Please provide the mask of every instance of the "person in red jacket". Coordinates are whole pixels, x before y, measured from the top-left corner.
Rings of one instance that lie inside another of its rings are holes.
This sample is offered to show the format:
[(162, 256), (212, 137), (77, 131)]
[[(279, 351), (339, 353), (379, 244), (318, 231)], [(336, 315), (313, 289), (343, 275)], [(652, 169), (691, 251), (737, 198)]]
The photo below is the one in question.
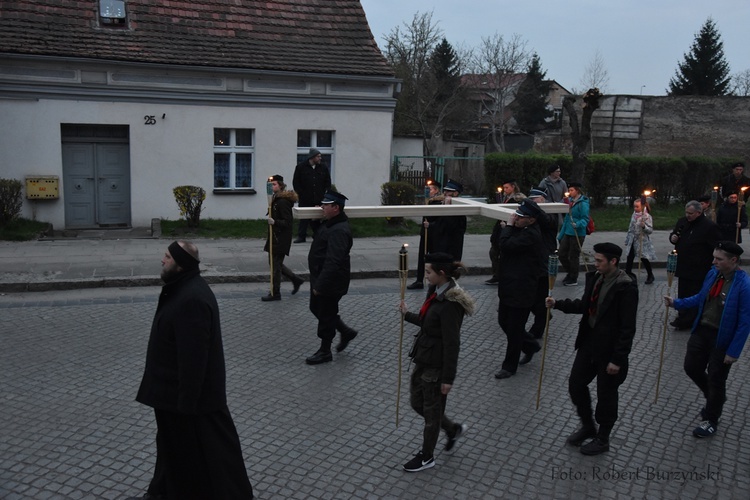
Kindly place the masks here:
[(444, 451), (450, 452), (467, 429), (464, 425), (455, 423), (444, 414), (445, 406), (456, 376), (460, 341), (460, 330), (464, 316), (473, 314), (475, 306), (473, 299), (456, 284), (456, 280), (466, 269), (448, 253), (433, 253), (426, 256), (425, 276), (429, 284), (426, 300), (418, 313), (409, 312), (404, 300), (398, 306), (405, 320), (421, 327), (409, 354), (415, 364), (410, 386), (410, 401), (413, 408), (425, 421), (422, 447), (415, 457), (402, 466), (406, 472), (416, 472), (435, 466), (434, 452), (441, 429), (445, 432), (448, 438)]

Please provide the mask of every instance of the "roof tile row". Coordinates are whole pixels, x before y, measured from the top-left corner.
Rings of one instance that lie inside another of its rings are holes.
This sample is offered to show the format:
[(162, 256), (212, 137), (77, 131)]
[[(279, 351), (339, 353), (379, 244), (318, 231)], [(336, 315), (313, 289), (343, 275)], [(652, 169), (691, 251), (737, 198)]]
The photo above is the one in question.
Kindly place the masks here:
[(0, 9), (0, 53), (90, 58), (125, 61), (247, 69), (257, 69), (364, 75), (393, 76), (393, 71), (376, 45), (359, 0), (306, 0), (304, 4), (299, 1), (204, 0), (178, 1), (126, 0), (128, 23), (125, 27), (111, 27), (98, 22), (98, 0), (78, 1), (46, 0), (4, 0)]

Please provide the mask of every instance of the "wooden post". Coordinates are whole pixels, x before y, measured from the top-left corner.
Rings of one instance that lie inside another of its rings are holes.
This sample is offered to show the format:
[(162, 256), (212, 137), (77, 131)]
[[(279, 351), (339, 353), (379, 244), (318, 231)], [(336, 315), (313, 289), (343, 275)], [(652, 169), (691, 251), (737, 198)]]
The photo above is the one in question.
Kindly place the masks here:
[[(400, 321), (400, 332), (398, 350), (398, 377), (397, 384), (396, 407), (396, 426), (399, 427), (399, 416), (400, 398), (402, 374), (402, 351), (404, 331), (404, 314), (402, 311)], [(405, 293), (408, 274), (408, 255), (407, 244), (403, 244), (399, 252), (399, 267), (400, 289), (400, 297), (402, 303), (405, 299)]]
[[(273, 257), (273, 225), (269, 224), (269, 256), (270, 278), (270, 295), (273, 296), (274, 290), (274, 280)], [(273, 190), (273, 177), (269, 177), (267, 183), (268, 211), (268, 218), (273, 218), (272, 212)]]
[[(663, 334), (660, 357), (660, 362), (657, 379), (654, 403), (658, 401), (660, 381), (663, 365), (663, 360), (665, 348), (668, 321), (669, 317), (669, 305), (665, 305), (665, 309), (666, 307), (663, 329)], [(674, 276), (676, 272), (677, 258), (677, 253), (675, 249), (668, 255), (667, 262), (668, 290), (666, 295), (671, 296), (671, 289)]]
[[(536, 410), (539, 409), (542, 384), (546, 355), (551, 312), (549, 306), (546, 309), (546, 320), (542, 354), (542, 358), (539, 377), (536, 405)], [(551, 296), (555, 283), (558, 271), (559, 259), (558, 255), (556, 253), (548, 256), (548, 296)]]

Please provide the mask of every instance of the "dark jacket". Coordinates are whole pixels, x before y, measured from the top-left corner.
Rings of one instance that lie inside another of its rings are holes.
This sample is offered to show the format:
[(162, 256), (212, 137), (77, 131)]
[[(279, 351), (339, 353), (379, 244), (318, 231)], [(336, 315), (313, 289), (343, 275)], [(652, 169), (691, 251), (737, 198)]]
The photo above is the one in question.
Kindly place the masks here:
[(713, 253), (716, 243), (720, 238), (720, 232), (718, 226), (705, 216), (700, 216), (690, 223), (685, 216), (678, 220), (674, 229), (670, 234), (670, 242), (672, 235), (679, 235), (679, 240), (675, 245), (678, 255), (676, 273), (677, 277), (701, 281), (712, 265)]
[[(419, 367), (441, 369), (441, 383), (452, 384), (456, 375), (458, 358), (460, 347), (460, 329), (465, 314), (472, 315), (475, 307), (473, 299), (453, 281), (445, 291), (433, 300), (424, 317), (420, 320), (418, 313), (410, 312), (405, 313), (404, 320), (421, 327), (415, 339), (410, 355)], [(435, 291), (435, 286), (431, 285), (428, 290), (427, 298)]]
[(523, 228), (508, 226), (502, 229), (498, 243), (503, 256), (500, 262), (500, 269), (498, 295), (502, 304), (510, 307), (521, 308), (531, 308), (537, 297), (538, 279), (547, 274), (547, 263), (548, 253), (543, 241), (539, 223)]
[[(439, 224), (435, 225), (439, 217), (431, 216), (422, 217), (422, 223), (420, 229), (420, 251), (425, 252), (425, 248), (422, 244), (426, 245), (426, 252), (429, 253), (434, 252), (433, 248), (437, 239), (439, 236)], [(441, 194), (428, 200), (427, 205), (441, 205), (444, 198)], [(424, 224), (425, 221), (429, 222), (429, 226), (425, 232)]]
[(558, 246), (557, 234), (558, 230), (557, 219), (557, 214), (549, 214), (545, 213), (538, 217), (537, 222), (539, 226), (544, 244), (547, 251), (548, 255), (554, 254)]
[[(736, 224), (738, 221), (738, 209), (739, 203), (732, 203), (724, 202), (717, 211), (716, 222), (720, 230), (722, 240), (727, 240), (734, 241), (737, 236), (739, 236), (737, 243), (742, 243), (742, 231), (737, 232)], [(743, 204), (739, 210), (740, 215), (739, 220), (742, 229), (748, 227), (748, 220), (746, 210)]]
[(350, 252), (353, 242), (347, 215), (342, 211), (339, 215), (322, 223), (313, 240), (308, 256), (308, 265), (310, 272), (311, 287), (322, 295), (327, 296), (344, 296), (348, 291), (350, 276)]
[(331, 186), (331, 181), (330, 172), (328, 166), (322, 162), (313, 169), (310, 165), (309, 160), (305, 160), (296, 166), (293, 178), (293, 188), (299, 198), (299, 207), (310, 207), (319, 205), (323, 198), (326, 192)]
[[(280, 191), (273, 195), (270, 217), (274, 219), (274, 224), (269, 226), (269, 235), (273, 233), (273, 253), (277, 255), (289, 255), (292, 242), (293, 206), (298, 199), (296, 193), (292, 191)], [(269, 252), (268, 236), (264, 247), (264, 251)]]
[(586, 281), (584, 293), (582, 299), (567, 299), (556, 301), (554, 308), (567, 313), (582, 314), (577, 337), (575, 343), (575, 350), (585, 346), (591, 349), (592, 355), (595, 359), (622, 367), (627, 365), (636, 328), (636, 319), (639, 296), (636, 282), (623, 271), (619, 271), (619, 275), (601, 303), (597, 316), (597, 320), (593, 327), (589, 327), (588, 312), (593, 286), (600, 276), (598, 272), (590, 272), (586, 274)]
[(731, 172), (728, 176), (722, 179), (721, 190), (721, 197), (724, 199), (728, 198), (730, 193), (735, 193), (739, 194), (742, 187), (750, 187), (750, 179), (743, 174), (738, 180)]
[(144, 374), (136, 399), (140, 403), (158, 409), (184, 414), (197, 414), (210, 412), (226, 407), (225, 383), (225, 367), (218, 306), (214, 295), (198, 270), (182, 272), (175, 280), (163, 286), (151, 330), (148, 346)]
[(439, 216), (435, 221), (430, 223), (428, 236), (431, 241), (431, 251), (436, 252), (445, 252), (452, 256), (457, 261), (461, 261), (463, 252), (464, 236), (466, 231), (467, 221), (466, 216)]

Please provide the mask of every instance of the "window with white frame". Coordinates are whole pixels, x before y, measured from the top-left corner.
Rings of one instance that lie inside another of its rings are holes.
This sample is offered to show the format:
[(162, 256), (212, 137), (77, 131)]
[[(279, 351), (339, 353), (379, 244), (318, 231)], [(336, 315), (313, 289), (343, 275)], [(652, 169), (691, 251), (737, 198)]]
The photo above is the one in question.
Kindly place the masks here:
[(254, 144), (254, 129), (247, 129), (214, 128), (214, 188), (228, 190), (253, 189)]
[(318, 149), (321, 153), (322, 157), (322, 162), (328, 165), (332, 181), (334, 180), (334, 166), (335, 162), (334, 153), (334, 131), (328, 130), (297, 130), (297, 164), (305, 161), (308, 157), (310, 148)]

